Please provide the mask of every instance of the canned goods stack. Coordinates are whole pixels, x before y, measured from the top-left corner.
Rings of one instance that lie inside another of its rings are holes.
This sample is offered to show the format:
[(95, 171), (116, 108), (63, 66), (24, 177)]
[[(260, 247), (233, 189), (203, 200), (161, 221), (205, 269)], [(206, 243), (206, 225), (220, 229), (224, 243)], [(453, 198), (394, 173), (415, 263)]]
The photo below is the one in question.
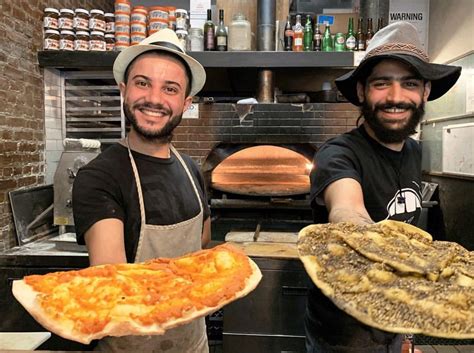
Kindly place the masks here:
[(115, 50), (115, 17), (114, 13), (105, 13), (104, 17), (105, 19), (105, 24), (106, 28), (105, 33), (106, 51), (111, 51)]
[(103, 10), (97, 9), (88, 10), (81, 8), (76, 8), (75, 10), (64, 8), (59, 10), (54, 8), (45, 8), (43, 17), (44, 39), (44, 50), (83, 51), (97, 51), (114, 50), (113, 46), (106, 46), (106, 38), (107, 34), (113, 34), (113, 28), (109, 29), (107, 20)]
[(147, 37), (147, 33), (148, 13), (148, 9), (144, 6), (136, 6), (132, 9), (131, 16), (131, 24), (130, 28), (131, 34), (130, 33), (131, 39), (130, 45), (135, 45)]
[[(148, 6), (137, 5), (132, 8), (130, 0), (114, 0), (114, 13), (106, 13), (99, 9), (88, 10), (83, 8), (69, 9), (57, 9), (49, 7), (44, 9), (43, 23), (44, 31), (44, 50), (99, 51), (123, 50), (131, 45), (136, 45), (148, 36), (164, 28), (169, 28), (175, 31), (177, 35), (182, 42), (183, 48), (187, 48), (189, 20), (188, 11), (184, 9), (178, 9), (174, 6)], [(197, 39), (201, 38), (198, 34)]]
[(116, 0), (114, 4), (115, 12), (115, 48), (120, 51), (130, 46), (130, 27), (131, 7), (131, 3), (127, 0)]
[(150, 35), (160, 30), (168, 27), (169, 15), (167, 7), (158, 6), (154, 6), (149, 8), (148, 16), (149, 22), (148, 27), (149, 35)]
[(60, 33), (58, 29), (59, 16), (60, 12), (54, 8), (44, 8), (43, 22), (44, 34), (43, 36), (44, 40), (44, 47), (43, 45), (44, 50), (59, 50)]

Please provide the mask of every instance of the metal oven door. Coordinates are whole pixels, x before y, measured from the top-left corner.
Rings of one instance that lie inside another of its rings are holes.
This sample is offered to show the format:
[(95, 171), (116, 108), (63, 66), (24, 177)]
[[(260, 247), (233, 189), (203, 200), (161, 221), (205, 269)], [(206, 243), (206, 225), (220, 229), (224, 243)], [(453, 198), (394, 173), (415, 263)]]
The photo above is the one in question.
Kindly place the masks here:
[(254, 353), (269, 352), (305, 352), (304, 343), (305, 339), (303, 319), (306, 305), (307, 290), (310, 281), (299, 259), (283, 259), (253, 258), (262, 271), (263, 277), (261, 282), (255, 290), (247, 296), (229, 305), (224, 308), (223, 329), (223, 344), (225, 353), (241, 352)]

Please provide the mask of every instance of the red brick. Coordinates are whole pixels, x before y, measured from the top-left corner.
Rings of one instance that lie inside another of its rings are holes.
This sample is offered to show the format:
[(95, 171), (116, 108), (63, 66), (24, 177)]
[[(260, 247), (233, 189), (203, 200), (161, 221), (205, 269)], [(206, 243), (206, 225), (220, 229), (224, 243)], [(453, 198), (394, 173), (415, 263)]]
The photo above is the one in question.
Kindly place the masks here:
[(14, 134), (14, 139), (17, 140), (32, 140), (33, 138), (33, 132), (29, 131), (15, 131)]
[(34, 185), (37, 183), (37, 177), (35, 176), (27, 176), (29, 177), (25, 177), (18, 180), (18, 186), (20, 187)]
[(22, 141), (22, 142), (19, 143), (18, 150), (20, 152), (33, 152), (37, 151), (37, 145), (34, 143)]
[(0, 180), (0, 190), (5, 191), (5, 190), (9, 190), (13, 189), (17, 187), (18, 183), (16, 180), (10, 179), (8, 180)]

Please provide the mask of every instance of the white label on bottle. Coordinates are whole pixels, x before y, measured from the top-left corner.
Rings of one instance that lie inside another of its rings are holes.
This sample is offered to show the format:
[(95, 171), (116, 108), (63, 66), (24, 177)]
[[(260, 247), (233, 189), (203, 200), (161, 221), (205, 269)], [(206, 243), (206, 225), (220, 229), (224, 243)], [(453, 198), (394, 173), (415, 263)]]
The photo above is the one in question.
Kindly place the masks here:
[(301, 38), (295, 38), (294, 41), (294, 45), (297, 46), (302, 46), (303, 44), (303, 39)]
[(349, 49), (354, 49), (356, 46), (356, 40), (354, 36), (351, 36), (347, 38), (346, 43), (346, 47)]
[(219, 36), (218, 38), (217, 36), (217, 45), (220, 46), (226, 46), (227, 44), (227, 37), (223, 36)]

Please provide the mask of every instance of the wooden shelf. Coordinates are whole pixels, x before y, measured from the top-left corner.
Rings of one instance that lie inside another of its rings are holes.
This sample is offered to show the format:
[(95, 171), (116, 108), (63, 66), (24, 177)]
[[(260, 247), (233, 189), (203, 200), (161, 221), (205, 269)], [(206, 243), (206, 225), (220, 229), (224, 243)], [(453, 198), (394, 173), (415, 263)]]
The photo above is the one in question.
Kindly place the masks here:
[[(260, 52), (252, 51), (250, 52), (189, 52), (189, 54), (197, 60), (206, 68), (320, 68), (352, 68), (354, 65), (354, 53), (350, 52)], [(118, 56), (119, 52), (86, 52), (44, 51), (38, 52), (38, 61), (41, 67), (47, 68), (88, 70), (95, 69), (112, 69), (115, 58)]]

